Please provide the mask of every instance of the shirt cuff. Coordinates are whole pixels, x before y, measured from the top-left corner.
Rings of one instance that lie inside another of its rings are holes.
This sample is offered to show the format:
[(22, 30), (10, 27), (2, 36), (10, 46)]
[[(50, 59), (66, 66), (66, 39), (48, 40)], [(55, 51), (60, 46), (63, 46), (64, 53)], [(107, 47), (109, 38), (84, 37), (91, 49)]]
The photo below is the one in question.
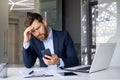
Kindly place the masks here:
[(30, 45), (30, 42), (25, 43), (23, 45), (24, 49), (28, 49)]
[(62, 67), (63, 68), (64, 67), (64, 63), (62, 59), (60, 57), (60, 65), (59, 63), (58, 67)]

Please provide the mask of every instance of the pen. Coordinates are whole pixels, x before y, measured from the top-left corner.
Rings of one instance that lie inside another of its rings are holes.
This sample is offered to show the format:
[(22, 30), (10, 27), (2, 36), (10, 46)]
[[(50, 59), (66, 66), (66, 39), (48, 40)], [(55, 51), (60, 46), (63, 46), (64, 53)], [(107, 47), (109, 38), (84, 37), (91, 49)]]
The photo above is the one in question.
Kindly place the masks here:
[(29, 72), (29, 76), (30, 75), (35, 72), (33, 70)]

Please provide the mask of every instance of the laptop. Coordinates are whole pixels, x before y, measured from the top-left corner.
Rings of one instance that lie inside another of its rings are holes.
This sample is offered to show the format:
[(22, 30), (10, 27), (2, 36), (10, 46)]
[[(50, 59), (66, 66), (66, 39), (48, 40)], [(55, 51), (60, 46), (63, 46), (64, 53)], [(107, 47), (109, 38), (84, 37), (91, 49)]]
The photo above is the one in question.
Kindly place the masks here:
[(107, 69), (109, 66), (114, 52), (116, 45), (116, 43), (101, 43), (97, 46), (96, 51), (96, 53), (95, 54), (91, 65), (86, 65), (80, 66), (82, 65), (75, 67), (69, 68), (65, 68), (63, 69), (69, 71), (82, 72), (87, 73), (91, 73), (103, 70)]

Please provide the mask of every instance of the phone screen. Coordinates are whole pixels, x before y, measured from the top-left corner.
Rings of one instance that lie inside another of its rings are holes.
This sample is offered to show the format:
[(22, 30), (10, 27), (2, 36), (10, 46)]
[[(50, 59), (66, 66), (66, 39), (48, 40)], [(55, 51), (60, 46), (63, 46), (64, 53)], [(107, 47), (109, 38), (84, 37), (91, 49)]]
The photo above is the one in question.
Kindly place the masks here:
[(60, 72), (59, 74), (63, 76), (69, 76), (78, 75), (72, 72)]

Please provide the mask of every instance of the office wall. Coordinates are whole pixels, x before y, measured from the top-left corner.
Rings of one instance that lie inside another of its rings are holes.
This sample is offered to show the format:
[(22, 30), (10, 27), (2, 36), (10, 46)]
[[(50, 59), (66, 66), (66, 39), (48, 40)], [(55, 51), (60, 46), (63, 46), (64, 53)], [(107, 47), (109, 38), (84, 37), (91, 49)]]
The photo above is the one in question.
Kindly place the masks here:
[(8, 36), (8, 53), (9, 51), (8, 56), (8, 61), (9, 59), (8, 63), (11, 64), (23, 64), (22, 50), (23, 40), (23, 32), (25, 28), (24, 26), (24, 22), (26, 14), (25, 12), (17, 11), (12, 11), (10, 12), (9, 13), (9, 21)]
[(81, 39), (80, 35), (81, 37), (81, 33), (80, 24), (81, 26), (80, 19), (81, 19), (80, 14), (80, 0), (63, 0), (64, 5), (63, 12), (64, 10), (63, 14), (64, 12), (63, 17), (65, 19), (63, 23), (64, 25), (62, 26), (66, 29), (65, 30), (69, 32), (75, 44), (76, 43), (80, 43)]
[(8, 52), (7, 47), (7, 41), (8, 43), (7, 38), (7, 34), (8, 30), (7, 32), (8, 28), (8, 0), (1, 0), (0, 3), (0, 56), (4, 56), (7, 55)]

